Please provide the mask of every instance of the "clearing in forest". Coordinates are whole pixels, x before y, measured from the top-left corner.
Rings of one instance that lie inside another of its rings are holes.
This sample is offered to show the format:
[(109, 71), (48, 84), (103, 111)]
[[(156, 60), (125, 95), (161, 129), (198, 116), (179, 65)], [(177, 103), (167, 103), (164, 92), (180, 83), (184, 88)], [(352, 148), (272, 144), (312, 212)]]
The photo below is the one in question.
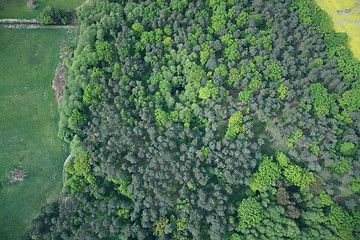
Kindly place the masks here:
[(316, 2), (321, 8), (327, 12), (332, 22), (334, 29), (338, 32), (345, 32), (349, 35), (348, 46), (352, 50), (354, 57), (360, 59), (360, 47), (359, 49), (360, 43), (360, 0), (316, 0)]
[(36, 0), (39, 4), (39, 8), (35, 10), (32, 10), (27, 7), (27, 2), (30, 0), (0, 0), (0, 4), (3, 8), (3, 10), (0, 10), (0, 19), (10, 18), (14, 18), (27, 19), (36, 18), (42, 11), (46, 6), (52, 6), (60, 8), (65, 10), (68, 9), (72, 9), (79, 6), (85, 2), (85, 0)]
[[(61, 177), (63, 161), (66, 157), (66, 150), (57, 136), (57, 125), (58, 115), (55, 94), (51, 86), (58, 59), (61, 40), (66, 30), (58, 29), (5, 29), (0, 25), (0, 156), (0, 240), (16, 240), (25, 230), (31, 221), (36, 215), (47, 199), (57, 196), (61, 191)], [(14, 184), (8, 184), (14, 178), (13, 170), (24, 171), (25, 179)]]

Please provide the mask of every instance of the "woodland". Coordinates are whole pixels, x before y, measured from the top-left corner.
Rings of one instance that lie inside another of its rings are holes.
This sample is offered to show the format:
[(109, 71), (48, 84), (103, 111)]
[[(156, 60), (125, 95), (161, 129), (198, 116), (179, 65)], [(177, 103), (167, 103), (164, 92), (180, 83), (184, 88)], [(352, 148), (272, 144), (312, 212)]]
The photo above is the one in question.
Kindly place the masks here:
[(53, 202), (45, 206), (21, 239), (52, 239), (56, 240), (79, 239), (209, 239), (213, 240), (268, 239), (360, 239), (360, 223), (359, 198), (344, 199), (336, 198), (337, 186), (345, 187), (354, 193), (360, 193), (359, 137), (360, 133), (360, 63), (346, 46), (347, 34), (333, 31), (328, 16), (311, 0), (196, 0), (151, 0), (143, 1), (92, 0), (77, 13), (81, 29), (76, 40), (63, 49), (66, 56), (63, 61), (68, 70), (65, 87), (60, 106), (59, 137), (70, 143), (71, 154), (76, 158), (66, 164), (66, 183), (63, 189), (65, 200)]

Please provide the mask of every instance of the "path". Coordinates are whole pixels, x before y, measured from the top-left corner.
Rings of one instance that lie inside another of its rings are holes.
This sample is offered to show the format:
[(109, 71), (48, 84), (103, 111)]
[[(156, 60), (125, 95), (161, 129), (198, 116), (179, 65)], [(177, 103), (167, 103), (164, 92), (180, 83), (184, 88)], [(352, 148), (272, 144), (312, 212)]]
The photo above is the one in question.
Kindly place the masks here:
[(333, 183), (328, 183), (332, 186), (338, 189), (339, 190), (344, 192), (352, 196), (358, 200), (360, 201), (360, 196), (354, 193), (348, 189), (342, 186), (338, 186)]
[(50, 29), (48, 28), (57, 29), (67, 29), (76, 28), (79, 26), (69, 25), (49, 25), (31, 24), (8, 24), (3, 26), (5, 27), (3, 28), (14, 29), (30, 29), (45, 28)]
[(79, 12), (77, 11), (84, 5), (89, 3), (89, 0), (86, 0), (86, 2), (79, 6), (75, 8), (74, 7), (75, 12)]
[(71, 160), (73, 156), (70, 154), (66, 159), (63, 165), (63, 173), (62, 173), (63, 187), (65, 184), (65, 166), (69, 160)]
[(40, 23), (35, 19), (0, 19), (0, 23), (22, 23), (31, 24), (35, 24)]

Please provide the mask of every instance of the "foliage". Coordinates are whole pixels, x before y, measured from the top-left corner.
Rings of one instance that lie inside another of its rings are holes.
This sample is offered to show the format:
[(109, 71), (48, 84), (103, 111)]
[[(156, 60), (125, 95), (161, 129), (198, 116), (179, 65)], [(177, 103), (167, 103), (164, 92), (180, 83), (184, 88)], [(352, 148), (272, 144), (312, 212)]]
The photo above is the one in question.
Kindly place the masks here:
[(351, 215), (347, 212), (342, 207), (335, 203), (331, 205), (331, 209), (329, 215), (329, 220), (332, 225), (335, 226), (338, 231), (342, 231), (340, 230), (346, 231), (350, 233), (353, 231), (354, 225), (353, 219)]
[(109, 63), (111, 62), (114, 57), (114, 53), (113, 48), (111, 44), (111, 43), (104, 41), (97, 41), (95, 45), (96, 51), (98, 58), (100, 61), (103, 60)]
[(292, 184), (299, 187), (303, 190), (308, 185), (316, 180), (314, 173), (304, 169), (299, 166), (295, 165), (289, 165), (288, 167), (284, 168), (284, 175), (287, 180)]
[(281, 84), (279, 88), (278, 87), (277, 91), (279, 95), (278, 98), (282, 100), (284, 99), (288, 90), (288, 87), (282, 84)]
[(177, 219), (176, 222), (177, 227), (177, 231), (184, 231), (186, 229), (185, 225), (188, 220), (187, 218), (183, 218), (181, 219)]
[(87, 85), (84, 91), (83, 99), (83, 103), (88, 106), (92, 104), (98, 104), (102, 99), (101, 95), (103, 91), (99, 83), (91, 83)]
[(312, 84), (310, 87), (310, 92), (311, 96), (315, 98), (314, 104), (314, 108), (317, 114), (323, 114), (328, 115), (331, 107), (335, 104), (335, 97), (330, 94), (327, 91), (321, 84), (322, 83), (315, 83), (317, 84)]
[(211, 81), (207, 81), (207, 82), (205, 86), (200, 88), (199, 91), (199, 98), (204, 100), (210, 97), (215, 100), (217, 99), (218, 93), (219, 92), (218, 87), (214, 85)]
[(247, 225), (254, 225), (257, 223), (261, 222), (264, 217), (263, 208), (259, 202), (254, 198), (252, 197), (248, 197), (250, 198), (243, 199), (239, 206), (237, 210), (238, 214), (239, 222), (237, 226), (236, 230), (239, 231)]
[(345, 157), (340, 157), (340, 163), (338, 164), (334, 164), (329, 167), (332, 170), (342, 175), (347, 172), (347, 171), (351, 169), (351, 165), (350, 165), (352, 161), (351, 162), (351, 158)]
[(82, 145), (82, 141), (80, 137), (77, 135), (76, 134), (70, 144), (70, 147), (72, 156), (77, 157), (86, 153), (86, 152)]
[(65, 25), (69, 23), (70, 19), (70, 13), (55, 7), (53, 7), (47, 6), (49, 7), (44, 8), (42, 12), (38, 17), (38, 19), (42, 25), (57, 25), (61, 24)]
[(154, 223), (154, 227), (155, 227), (154, 231), (154, 235), (157, 236), (161, 237), (164, 233), (165, 228), (169, 221), (169, 219), (162, 217)]
[(238, 93), (238, 97), (239, 101), (240, 101), (244, 103), (246, 103), (253, 95), (253, 91), (242, 91)]
[(333, 202), (331, 198), (327, 193), (323, 192), (322, 192), (319, 197), (320, 197), (321, 203), (324, 206), (330, 206), (334, 203)]
[(90, 156), (90, 153), (85, 153), (75, 158), (73, 168), (74, 166), (74, 174), (79, 176), (83, 176), (85, 177), (89, 174), (90, 170), (89, 160)]
[(226, 134), (227, 135), (233, 138), (235, 138), (238, 133), (246, 131), (245, 130), (244, 125), (241, 125), (243, 116), (242, 115), (240, 111), (236, 112), (230, 117), (227, 129)]
[(252, 180), (250, 184), (251, 189), (255, 192), (255, 191), (259, 190), (259, 191), (263, 188), (264, 184), (269, 186), (281, 177), (281, 170), (279, 166), (276, 162), (273, 161), (273, 157), (269, 157), (265, 155), (262, 160), (260, 164), (259, 163), (258, 171), (252, 175)]
[[(138, 239), (167, 238), (188, 239), (229, 239), (234, 233), (247, 239), (336, 239), (334, 228), (326, 220), (331, 208), (322, 204), (320, 195), (325, 189), (330, 196), (333, 189), (324, 185), (340, 176), (329, 171), (343, 160), (341, 145), (345, 142), (357, 143), (359, 138), (357, 129), (358, 113), (347, 108), (357, 99), (347, 92), (358, 88), (355, 72), (350, 70), (338, 56), (348, 54), (344, 46), (334, 46), (325, 39), (326, 21), (311, 18), (312, 1), (304, 1), (310, 6), (303, 6), (301, 1), (149, 1), (95, 1), (78, 11), (81, 32), (76, 48), (69, 58), (69, 67), (60, 110), (59, 135), (71, 143), (76, 135), (82, 140), (81, 146), (92, 155), (89, 161), (90, 169), (87, 177), (82, 177), (86, 187), (71, 197), (83, 207), (70, 206), (70, 220), (56, 218), (40, 231), (34, 226), (28, 233), (40, 238), (49, 239), (61, 235), (76, 239), (86, 233), (91, 239), (121, 238)], [(341, 167), (354, 168), (344, 174), (344, 181), (354, 178), (360, 172), (354, 160), (345, 160)], [(238, 214), (240, 222), (236, 228), (234, 217), (237, 201), (240, 205)], [(352, 234), (339, 229), (337, 235), (348, 236)], [(71, 192), (71, 187), (65, 186), (65, 192)], [(313, 11), (323, 18), (322, 11)], [(271, 157), (276, 152), (276, 161)]]
[(285, 168), (290, 164), (290, 160), (284, 153), (280, 152), (278, 152), (276, 156), (276, 158), (278, 162), (281, 167)]
[(356, 148), (354, 144), (351, 142), (345, 142), (341, 144), (340, 147), (341, 152), (345, 155), (352, 155), (356, 152)]

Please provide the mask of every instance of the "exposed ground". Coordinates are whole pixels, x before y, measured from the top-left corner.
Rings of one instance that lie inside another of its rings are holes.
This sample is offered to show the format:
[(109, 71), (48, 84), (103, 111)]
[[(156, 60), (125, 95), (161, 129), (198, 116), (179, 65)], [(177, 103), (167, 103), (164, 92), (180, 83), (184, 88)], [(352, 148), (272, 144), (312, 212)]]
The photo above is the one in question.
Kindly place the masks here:
[(58, 107), (61, 102), (61, 100), (63, 92), (63, 88), (65, 85), (64, 73), (68, 71), (67, 70), (62, 64), (59, 64), (56, 70), (54, 79), (52, 83), (52, 88), (55, 90), (56, 94), (56, 100)]
[(63, 162), (66, 157), (66, 150), (57, 136), (57, 109), (54, 91), (51, 87), (58, 58), (61, 40), (66, 30), (58, 29), (20, 29), (16, 30), (0, 28), (0, 141), (0, 183), (6, 182), (11, 171), (15, 169), (24, 169), (27, 176), (25, 180), (20, 183), (12, 185), (1, 184), (0, 191), (0, 240), (14, 240), (20, 236), (45, 202), (50, 198), (56, 197), (61, 191), (61, 179)]
[(349, 40), (348, 45), (356, 58), (360, 59), (360, 1), (358, 0), (315, 0), (320, 7), (327, 12), (332, 22), (334, 29), (339, 32), (345, 32), (349, 35)]

